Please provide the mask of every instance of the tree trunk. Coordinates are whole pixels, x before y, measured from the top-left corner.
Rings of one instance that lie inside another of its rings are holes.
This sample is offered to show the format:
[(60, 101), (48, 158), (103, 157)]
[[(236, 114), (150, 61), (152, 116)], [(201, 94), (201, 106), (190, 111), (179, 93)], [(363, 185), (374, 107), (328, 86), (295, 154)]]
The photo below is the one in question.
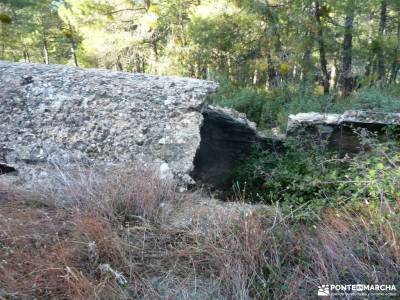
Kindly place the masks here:
[(380, 43), (378, 57), (378, 79), (380, 83), (381, 86), (383, 86), (385, 82), (385, 66), (383, 46), (384, 38), (386, 29), (387, 9), (387, 2), (386, 0), (382, 0), (381, 3), (380, 22), (379, 29), (379, 33)]
[(272, 61), (272, 58), (269, 52), (267, 55), (267, 77), (267, 85), (266, 83), (267, 88), (277, 87), (278, 85), (277, 73), (274, 65)]
[(258, 81), (258, 71), (256, 67), (253, 73), (252, 83), (255, 87), (257, 85)]
[(396, 82), (398, 70), (399, 70), (400, 60), (399, 53), (400, 55), (400, 11), (398, 12), (397, 29), (397, 47), (395, 48), (394, 55), (394, 59), (392, 65), (391, 77), (390, 81), (391, 83)]
[[(374, 61), (375, 55), (374, 51), (369, 51), (368, 59), (365, 67), (365, 71), (364, 75), (369, 87), (372, 83), (372, 69)], [(372, 42), (373, 44), (373, 27), (369, 26), (368, 30), (367, 41), (368, 46), (370, 49)], [(371, 22), (374, 18), (374, 14), (375, 13), (371, 12), (368, 18), (368, 22)]]
[(151, 53), (151, 58), (153, 65), (155, 75), (156, 74), (158, 74), (158, 48), (157, 41), (155, 39), (151, 39), (150, 43)]
[(79, 66), (78, 63), (76, 52), (77, 47), (76, 46), (75, 38), (74, 37), (73, 28), (69, 20), (68, 19), (68, 24), (69, 30), (71, 34), (70, 40), (71, 46), (71, 52), (75, 67), (77, 67)]
[(49, 64), (49, 59), (48, 46), (46, 37), (43, 37), (43, 60), (45, 64)]
[(305, 36), (305, 48), (303, 56), (302, 71), (300, 76), (300, 80), (304, 83), (308, 83), (310, 79), (310, 74), (313, 68), (312, 59), (313, 40), (313, 35), (311, 32), (307, 32)]
[(308, 74), (311, 68), (311, 47), (307, 47), (307, 48), (304, 53), (303, 58), (303, 72), (305, 80), (309, 79), (308, 78)]
[(318, 42), (319, 48), (320, 61), (320, 65), (323, 76), (324, 95), (325, 94), (329, 94), (330, 84), (330, 73), (328, 72), (326, 54), (325, 49), (325, 45), (323, 35), (323, 30), (321, 20), (321, 14), (319, 1), (315, 1), (315, 14), (317, 25)]
[(341, 91), (342, 97), (349, 96), (353, 88), (352, 67), (352, 50), (353, 28), (354, 12), (352, 7), (348, 7), (346, 14), (345, 23), (345, 32), (343, 42), (343, 54), (341, 84)]
[(45, 64), (49, 64), (49, 56), (48, 47), (47, 34), (46, 32), (47, 28), (47, 24), (45, 24), (45, 17), (43, 14), (41, 17), (42, 32), (42, 36), (43, 50), (42, 48), (43, 61)]
[(120, 57), (118, 57), (116, 63), (116, 70), (119, 71), (124, 71), (122, 63), (120, 61)]
[(335, 76), (332, 76), (333, 82), (333, 89), (337, 90), (340, 83), (339, 84), (340, 77), (339, 72), (340, 64), (337, 58), (334, 58), (333, 64), (334, 66), (335, 72)]
[(335, 88), (336, 79), (337, 75), (337, 71), (336, 58), (335, 58), (332, 64), (330, 78), (330, 86), (334, 88)]
[[(270, 23), (272, 28), (273, 35), (275, 40), (274, 45), (276, 56), (280, 57), (281, 61), (277, 63), (279, 63), (283, 60), (282, 53), (282, 44), (280, 36), (280, 31), (278, 25), (279, 22), (271, 6), (267, 5), (267, 9), (266, 13), (267, 17), (265, 20), (266, 23)], [(281, 79), (281, 75), (277, 67), (278, 64), (275, 64), (270, 53), (267, 54), (268, 66), (268, 83), (269, 87), (278, 87)], [(269, 36), (268, 39), (272, 39)]]
[(4, 36), (6, 35), (2, 34), (2, 38), (1, 51), (1, 59), (4, 60), (5, 58), (5, 38)]
[(23, 52), (24, 57), (24, 61), (27, 63), (30, 63), (31, 61), (29, 52), (27, 48), (25, 48)]

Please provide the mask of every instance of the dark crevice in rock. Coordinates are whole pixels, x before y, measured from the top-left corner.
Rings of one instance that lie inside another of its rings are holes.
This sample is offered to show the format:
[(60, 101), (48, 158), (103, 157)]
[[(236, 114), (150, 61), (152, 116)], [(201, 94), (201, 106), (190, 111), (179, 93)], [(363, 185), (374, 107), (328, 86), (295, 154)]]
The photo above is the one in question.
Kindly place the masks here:
[(361, 138), (357, 132), (361, 132), (361, 130), (366, 130), (371, 133), (375, 134), (381, 142), (384, 142), (386, 139), (385, 135), (387, 126), (382, 124), (366, 124), (348, 123), (344, 123), (334, 128), (331, 134), (328, 139), (328, 147), (333, 150), (338, 151), (342, 153), (357, 153), (364, 150), (369, 150), (370, 146), (362, 142)]
[(232, 170), (237, 167), (241, 160), (247, 156), (257, 147), (274, 150), (279, 145), (279, 141), (272, 139), (260, 136), (257, 131), (250, 122), (243, 118), (233, 116), (223, 109), (217, 108), (205, 108), (202, 113), (204, 119), (200, 130), (201, 142), (194, 159), (194, 169), (191, 174), (195, 180), (216, 188), (225, 188), (230, 186), (232, 182)]
[(33, 77), (31, 76), (26, 76), (28, 77), (23, 77), (21, 84), (22, 86), (30, 84), (34, 82)]
[(15, 168), (5, 164), (0, 163), (0, 175), (11, 173), (17, 173), (17, 170)]

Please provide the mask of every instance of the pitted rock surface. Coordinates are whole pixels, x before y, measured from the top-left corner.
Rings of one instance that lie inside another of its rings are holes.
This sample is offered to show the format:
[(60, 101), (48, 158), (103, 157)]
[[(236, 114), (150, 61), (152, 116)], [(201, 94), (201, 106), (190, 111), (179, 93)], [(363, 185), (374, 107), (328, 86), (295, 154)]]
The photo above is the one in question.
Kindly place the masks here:
[(326, 114), (313, 112), (305, 113), (299, 113), (295, 115), (290, 115), (288, 122), (288, 132), (296, 131), (299, 127), (303, 127), (307, 125), (339, 125), (345, 123), (377, 124), (386, 125), (400, 125), (400, 113), (390, 113), (367, 111), (347, 111), (342, 114), (324, 113)]
[(21, 170), (47, 163), (51, 158), (67, 162), (74, 160), (82, 161), (91, 160), (113, 163), (122, 163), (135, 160), (142, 160), (161, 163), (163, 173), (169, 171), (180, 178), (190, 182), (189, 174), (193, 167), (193, 161), (196, 151), (200, 144), (200, 129), (203, 119), (201, 112), (209, 94), (216, 91), (217, 83), (186, 78), (154, 76), (92, 69), (88, 70), (63, 66), (0, 62), (0, 163)]
[(360, 130), (366, 130), (375, 134), (381, 140), (385, 140), (387, 137), (385, 129), (389, 127), (396, 127), (400, 126), (400, 113), (388, 113), (368, 111), (347, 111), (342, 114), (325, 114), (312, 112), (308, 113), (301, 113), (289, 116), (287, 131), (287, 135), (296, 138), (301, 138), (308, 145), (310, 139), (318, 143), (320, 143), (332, 149), (344, 152), (358, 152), (366, 148), (362, 144), (359, 136)]

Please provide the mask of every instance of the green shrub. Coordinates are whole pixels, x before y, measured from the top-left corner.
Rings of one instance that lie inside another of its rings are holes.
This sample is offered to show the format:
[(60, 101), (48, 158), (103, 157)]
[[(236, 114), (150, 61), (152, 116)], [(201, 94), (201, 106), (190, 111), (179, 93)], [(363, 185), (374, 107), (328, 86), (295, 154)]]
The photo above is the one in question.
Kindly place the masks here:
[(0, 23), (6, 24), (10, 24), (12, 23), (12, 19), (9, 15), (2, 13), (0, 13)]
[(301, 150), (292, 140), (286, 143), (286, 153), (281, 153), (265, 151), (261, 152), (255, 152), (253, 156), (244, 162), (240, 167), (235, 170), (234, 178), (238, 181), (240, 186), (246, 186), (246, 191), (252, 195), (251, 199), (255, 202), (260, 202), (269, 203), (279, 202), (289, 207), (303, 207), (311, 205), (315, 208), (319, 208), (329, 205), (330, 196), (335, 193), (338, 186), (337, 179), (343, 177), (347, 167), (346, 163), (332, 155), (323, 153), (316, 148), (308, 150)]
[(265, 98), (264, 98), (254, 90), (243, 88), (245, 89), (239, 89), (232, 97), (228, 98), (221, 98), (219, 102), (220, 105), (230, 107), (235, 109), (246, 114), (249, 119), (261, 124), (263, 108), (265, 102)]
[(227, 107), (235, 109), (246, 114), (249, 119), (257, 123), (258, 127), (262, 129), (269, 129), (275, 127), (279, 127), (283, 133), (286, 130), (288, 115), (304, 112), (341, 113), (347, 110), (355, 109), (360, 110), (368, 110), (388, 112), (400, 112), (400, 87), (397, 85), (390, 85), (383, 89), (376, 87), (367, 87), (353, 92), (351, 96), (343, 99), (337, 98), (334, 91), (329, 95), (319, 95), (315, 93), (315, 87), (313, 83), (277, 88), (267, 91), (258, 87), (241, 87), (236, 85), (224, 76), (219, 75), (215, 78), (221, 84), (218, 93), (212, 98), (212, 104)]
[(256, 123), (259, 128), (271, 128), (279, 125), (278, 117), (283, 105), (290, 98), (286, 91), (276, 90), (269, 92), (259, 89), (247, 87), (241, 87), (237, 86), (230, 81), (225, 76), (220, 75), (215, 77), (220, 85), (219, 89), (216, 95), (211, 100), (211, 104), (232, 108), (240, 112), (245, 113), (248, 119)]
[(358, 92), (353, 95), (349, 102), (348, 108), (356, 109), (371, 110), (389, 112), (400, 112), (400, 89), (397, 85), (393, 85), (382, 89), (375, 87), (368, 88), (359, 90)]
[(368, 205), (381, 205), (383, 200), (389, 206), (400, 199), (400, 148), (398, 144), (374, 144), (371, 152), (357, 155), (353, 157), (346, 156), (342, 157), (315, 147), (307, 150), (300, 147), (294, 141), (287, 141), (285, 153), (280, 153), (265, 151), (256, 151), (251, 158), (243, 162), (234, 172), (236, 184), (246, 189), (246, 193), (250, 196), (249, 201), (255, 202), (272, 203), (279, 202), (286, 209), (296, 211), (298, 219), (311, 220), (320, 214), (321, 209), (350, 205), (356, 207)]

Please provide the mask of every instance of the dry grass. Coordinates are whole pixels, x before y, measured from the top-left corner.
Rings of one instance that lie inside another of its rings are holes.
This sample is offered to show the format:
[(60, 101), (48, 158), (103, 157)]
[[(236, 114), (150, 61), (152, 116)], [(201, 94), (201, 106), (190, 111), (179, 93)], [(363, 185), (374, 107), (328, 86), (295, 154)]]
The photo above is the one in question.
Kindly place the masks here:
[[(110, 227), (100, 219), (92, 219), (75, 211), (46, 206), (37, 206), (38, 202), (32, 202), (27, 198), (20, 198), (20, 193), (13, 197), (9, 192), (7, 198), (2, 197), (0, 201), (0, 229), (1, 233), (0, 272), (0, 286), (7, 295), (13, 295), (17, 299), (29, 299), (33, 297), (59, 299), (82, 299), (99, 295), (106, 298), (114, 292), (114, 283), (97, 275), (96, 266), (90, 264), (87, 253), (87, 240), (98, 242), (102, 253), (108, 261), (116, 262), (118, 258), (123, 257), (117, 255), (118, 243), (114, 243), (115, 236)], [(92, 224), (87, 220), (93, 220)]]
[[(351, 284), (358, 283), (381, 284), (398, 284), (400, 279), (400, 267), (399, 262), (400, 254), (398, 250), (399, 234), (391, 228), (394, 223), (382, 224), (367, 224), (362, 216), (355, 216), (351, 213), (341, 210), (340, 214), (330, 211), (325, 212), (324, 221), (317, 225), (315, 229), (310, 230), (304, 226), (294, 232), (291, 228), (292, 234), (298, 234), (292, 241), (292, 257), (280, 263), (287, 266), (295, 266), (294, 270), (284, 283), (288, 287), (290, 294), (285, 293), (287, 299), (302, 298), (298, 295), (310, 295), (310, 290), (316, 290), (316, 285), (329, 284)], [(384, 234), (385, 230), (390, 230), (390, 235)]]
[(392, 214), (376, 209), (356, 214), (352, 211), (338, 210), (325, 211), (324, 221), (312, 226), (294, 223), (277, 208), (273, 217), (258, 213), (230, 215), (229, 220), (218, 220), (225, 215), (215, 215), (208, 221), (209, 230), (202, 232), (189, 227), (181, 229), (169, 225), (168, 218), (184, 201), (191, 201), (190, 195), (183, 196), (175, 193), (174, 183), (160, 180), (153, 171), (134, 166), (130, 169), (101, 173), (90, 170), (69, 172), (63, 171), (56, 184), (30, 193), (4, 186), (0, 186), (0, 295), (22, 299), (40, 298), (63, 299), (300, 299), (315, 298), (318, 284), (375, 283), (394, 284), (400, 283), (399, 206), (388, 208)]
[(124, 168), (115, 167), (106, 169), (99, 167), (92, 167), (88, 168), (80, 167), (64, 168), (54, 163), (52, 167), (56, 170), (51, 173), (51, 182), (46, 181), (35, 185), (35, 194), (40, 195), (41, 201), (61, 207), (77, 207), (80, 209), (99, 213), (113, 219), (136, 217), (140, 216), (142, 218), (154, 221), (160, 217), (161, 208), (164, 204), (179, 200), (179, 195), (175, 192), (176, 188), (175, 183), (171, 180), (165, 179), (161, 180), (156, 169), (151, 167), (145, 167), (139, 164), (133, 164)]

